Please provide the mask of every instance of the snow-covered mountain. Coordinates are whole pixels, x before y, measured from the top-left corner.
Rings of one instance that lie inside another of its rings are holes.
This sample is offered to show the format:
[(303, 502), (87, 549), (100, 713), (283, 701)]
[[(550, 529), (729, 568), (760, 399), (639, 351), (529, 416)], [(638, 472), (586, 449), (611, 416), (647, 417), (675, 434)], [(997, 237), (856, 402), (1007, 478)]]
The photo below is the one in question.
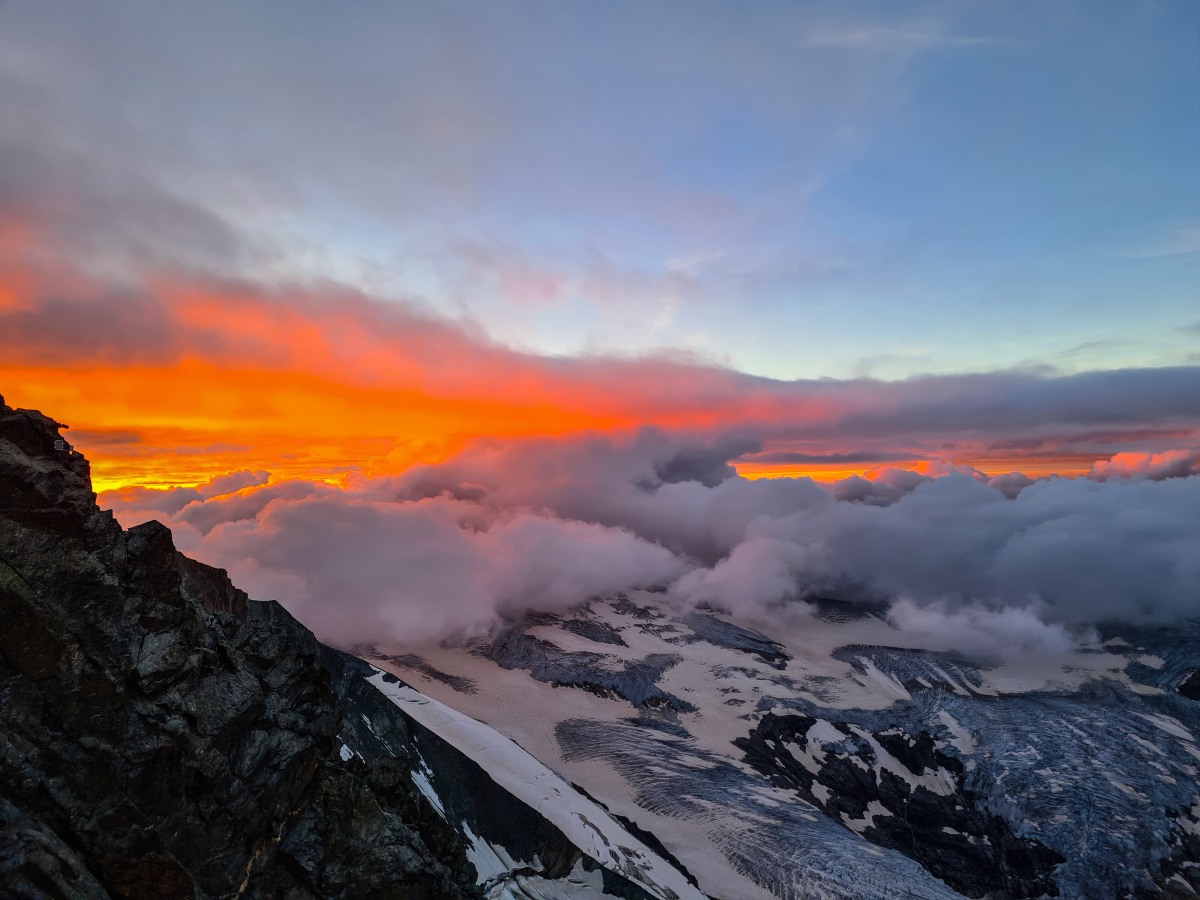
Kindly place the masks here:
[[(1110, 626), (1096, 646), (1060, 654), (984, 660), (915, 648), (880, 615), (860, 607), (822, 601), (814, 614), (763, 634), (710, 611), (676, 612), (653, 593), (641, 593), (584, 604), (566, 615), (530, 614), (486, 638), (462, 646), (358, 647), (357, 653), (413, 687), (390, 686), (382, 673), (371, 679), (413, 717), (463, 751), (585, 847), (579, 824), (599, 815), (639, 838), (636, 850), (614, 851), (613, 865), (659, 897), (707, 895), (717, 898), (1078, 897), (1196, 896), (1200, 886), (1200, 690), (1200, 621), (1162, 630)], [(592, 856), (600, 858), (617, 836), (597, 827)]]

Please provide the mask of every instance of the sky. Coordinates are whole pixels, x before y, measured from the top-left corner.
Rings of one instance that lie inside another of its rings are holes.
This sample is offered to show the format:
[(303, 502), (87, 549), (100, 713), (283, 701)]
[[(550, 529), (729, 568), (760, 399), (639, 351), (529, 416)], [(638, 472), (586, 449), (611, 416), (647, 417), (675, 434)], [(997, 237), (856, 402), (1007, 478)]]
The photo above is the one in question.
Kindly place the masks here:
[[(1045, 434), (895, 434), (883, 442), (796, 439), (817, 395), (923, 393), (894, 384), (927, 378), (933, 394), (976, 404), (978, 376), (1056, 379), (1097, 371), (1174, 368), (1190, 389), (1200, 356), (1200, 10), (1193, 2), (1045, 3), (364, 3), (349, 11), (307, 2), (49, 4), (12, 0), (0, 7), (0, 259), (4, 277), (4, 385), (20, 402), (57, 409), (95, 460), (100, 485), (199, 483), (234, 464), (338, 479), (344, 471), (441, 459), (480, 437), (647, 425), (743, 428), (776, 452), (746, 458), (744, 474), (846, 474), (866, 463), (928, 458), (1079, 473), (1111, 452), (1169, 450), (1197, 423), (1195, 402), (1158, 418), (1112, 407), (1111, 421), (1087, 420), (1101, 440), (1035, 445)], [(724, 383), (720, 410), (692, 384)], [(313, 405), (328, 409), (324, 424), (302, 420)], [(429, 369), (454, 368), (453, 386)]]
[[(517, 467), (514, 447), (556, 470), (594, 440), (621, 459), (619, 484), (674, 485), (659, 472), (702, 457), (709, 485), (779, 475), (784, 499), (795, 477), (816, 477), (838, 504), (909, 509), (926, 482), (962, 479), (1015, 503), (1031, 482), (1070, 475), (1082, 494), (1123, 484), (1191, 482), (1200, 433), (1200, 7), (1190, 0), (1098, 2), (467, 2), (322, 4), (292, 0), (193, 4), (0, 1), (0, 390), (10, 404), (41, 409), (68, 424), (107, 503), (176, 520), (173, 497), (216, 510), (229, 498), (283, 492), (302, 505), (330, 490), (347, 503), (373, 503), (392, 480), (456, 471), (491, 454)], [(648, 550), (642, 578), (684, 578), (721, 559), (587, 504), (562, 517), (572, 541), (605, 527), (667, 550), (673, 562)], [(295, 568), (267, 577), (262, 562), (245, 577), (286, 595)], [(512, 514), (542, 496), (532, 489), (511, 494)], [(790, 584), (798, 571), (792, 557), (775, 567)], [(205, 553), (228, 564), (229, 542)], [(1152, 502), (1148, 486), (1120, 495)]]

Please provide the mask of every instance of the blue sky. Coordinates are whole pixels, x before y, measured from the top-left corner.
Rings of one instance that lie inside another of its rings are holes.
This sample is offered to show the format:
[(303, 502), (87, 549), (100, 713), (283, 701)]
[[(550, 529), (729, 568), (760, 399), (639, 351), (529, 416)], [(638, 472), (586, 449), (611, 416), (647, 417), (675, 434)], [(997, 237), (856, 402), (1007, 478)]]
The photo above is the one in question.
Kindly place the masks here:
[[(544, 354), (683, 352), (770, 377), (881, 377), (1048, 366), (1065, 371), (1197, 363), (1200, 352), (1200, 6), (1192, 2), (1044, 3), (377, 3), (335, 7), (308, 3), (52, 5), (13, 0), (0, 10), (0, 101), (49, 147), (46, 165), (84, 166), (102, 228), (80, 228), (79, 254), (109, 273), (157, 264), (279, 281), (335, 280), (472, 321), (499, 342)], [(145, 182), (200, 214), (179, 237), (180, 220), (128, 201), (129, 186)]]

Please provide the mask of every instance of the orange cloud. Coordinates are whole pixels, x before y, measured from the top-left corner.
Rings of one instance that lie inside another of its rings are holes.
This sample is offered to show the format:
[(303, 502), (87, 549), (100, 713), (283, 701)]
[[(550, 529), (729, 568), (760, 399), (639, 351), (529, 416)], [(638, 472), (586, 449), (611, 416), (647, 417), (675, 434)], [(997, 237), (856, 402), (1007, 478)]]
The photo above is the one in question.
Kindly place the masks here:
[(1097, 458), (1122, 449), (1140, 449), (1167, 433), (1176, 447), (1200, 433), (1200, 417), (1192, 409), (1200, 370), (1148, 370), (1048, 379), (1021, 373), (916, 379), (905, 382), (778, 381), (750, 376), (684, 356), (551, 358), (498, 346), (472, 325), (421, 313), (407, 304), (380, 301), (336, 285), (284, 289), (230, 281), (154, 277), (118, 287), (61, 267), (36, 266), (36, 242), (30, 229), (8, 222), (0, 232), (0, 272), (11, 272), (0, 308), (0, 386), (11, 403), (46, 408), (78, 429), (80, 446), (92, 459), (97, 487), (193, 485), (238, 469), (269, 470), (275, 477), (339, 481), (352, 472), (386, 475), (419, 463), (439, 462), (477, 440), (551, 437), (588, 432), (630, 432), (649, 424), (669, 431), (733, 435), (764, 448), (736, 461), (747, 478), (804, 475), (830, 480), (900, 460), (960, 461), (990, 474), (1015, 468), (1081, 474)]
[(1185, 477), (1200, 473), (1200, 452), (1193, 450), (1174, 450), (1157, 453), (1145, 453), (1123, 452), (1115, 455), (1109, 460), (1095, 462), (1088, 475), (1094, 480), (1103, 481), (1114, 478), (1161, 480), (1166, 478)]
[[(333, 480), (350, 471), (396, 471), (414, 463), (442, 460), (471, 440), (635, 428), (643, 424), (708, 429), (729, 420), (733, 406), (750, 415), (775, 415), (772, 402), (736, 389), (734, 373), (667, 360), (556, 360), (521, 354), (493, 344), (468, 328), (344, 291), (271, 293), (246, 285), (200, 285), (159, 280), (133, 292), (115, 293), (93, 288), (62, 301), (54, 287), (35, 277), (15, 290), (0, 343), (0, 376), (11, 401), (48, 408), (81, 430), (100, 490), (129, 485), (195, 484), (235, 469), (265, 468), (279, 475)], [(101, 439), (87, 447), (87, 436), (123, 431), (125, 440)], [(823, 415), (828, 404), (811, 404), (811, 415)], [(802, 404), (789, 403), (794, 416)]]

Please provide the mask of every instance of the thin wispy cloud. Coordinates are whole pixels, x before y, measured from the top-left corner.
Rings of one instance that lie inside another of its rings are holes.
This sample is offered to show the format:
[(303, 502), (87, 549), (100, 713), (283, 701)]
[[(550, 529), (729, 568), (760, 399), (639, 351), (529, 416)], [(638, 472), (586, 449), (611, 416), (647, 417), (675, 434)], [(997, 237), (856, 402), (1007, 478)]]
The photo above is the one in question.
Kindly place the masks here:
[(1132, 258), (1152, 258), (1182, 256), (1200, 254), (1200, 220), (1179, 226), (1172, 234), (1162, 240), (1125, 251), (1123, 255)]
[(894, 28), (880, 27), (845, 27), (837, 29), (819, 30), (807, 35), (807, 43), (817, 47), (828, 47), (872, 51), (899, 52), (911, 52), (939, 48), (953, 48), (1005, 44), (1010, 42), (999, 38), (957, 34), (935, 29)]
[(1102, 353), (1121, 348), (1131, 343), (1129, 340), (1120, 338), (1109, 338), (1083, 342), (1061, 352), (1060, 356), (1069, 357)]

